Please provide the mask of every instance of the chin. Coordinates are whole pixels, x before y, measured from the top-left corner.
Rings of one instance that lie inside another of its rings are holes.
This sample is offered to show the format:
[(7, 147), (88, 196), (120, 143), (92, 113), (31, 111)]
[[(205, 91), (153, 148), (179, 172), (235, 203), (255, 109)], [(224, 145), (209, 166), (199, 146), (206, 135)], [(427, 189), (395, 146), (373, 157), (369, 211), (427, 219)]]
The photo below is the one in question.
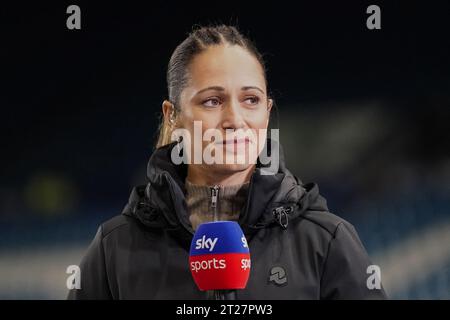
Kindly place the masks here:
[(214, 165), (214, 167), (213, 169), (224, 173), (228, 173), (232, 174), (232, 173), (244, 171), (248, 169), (252, 166), (254, 166), (254, 164), (250, 164), (246, 163), (247, 164), (230, 164)]

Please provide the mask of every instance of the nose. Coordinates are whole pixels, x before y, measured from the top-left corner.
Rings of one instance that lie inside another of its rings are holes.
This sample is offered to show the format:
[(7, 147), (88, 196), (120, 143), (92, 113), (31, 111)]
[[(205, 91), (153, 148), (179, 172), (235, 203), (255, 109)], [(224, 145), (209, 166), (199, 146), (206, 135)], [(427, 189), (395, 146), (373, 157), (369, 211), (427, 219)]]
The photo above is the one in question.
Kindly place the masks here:
[(222, 112), (222, 128), (226, 130), (226, 129), (230, 129), (234, 130), (241, 129), (245, 128), (246, 124), (239, 101), (237, 101), (234, 99), (228, 103), (225, 107)]

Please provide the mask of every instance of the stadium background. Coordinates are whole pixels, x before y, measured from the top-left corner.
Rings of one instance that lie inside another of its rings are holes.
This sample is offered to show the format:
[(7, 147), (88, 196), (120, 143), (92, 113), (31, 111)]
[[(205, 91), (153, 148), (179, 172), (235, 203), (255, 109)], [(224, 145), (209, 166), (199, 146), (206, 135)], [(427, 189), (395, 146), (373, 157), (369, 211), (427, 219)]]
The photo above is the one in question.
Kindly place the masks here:
[[(390, 297), (398, 299), (450, 299), (450, 156), (449, 147), (450, 83), (450, 2), (366, 2), (347, 4), (319, 1), (307, 4), (210, 2), (180, 3), (156, 1), (149, 4), (126, 2), (114, 4), (106, 3), (62, 2), (58, 4), (33, 3), (1, 4), (1, 78), (0, 113), (2, 149), (0, 183), (0, 299), (58, 299), (66, 296), (66, 267), (79, 262), (99, 223), (119, 213), (127, 201), (132, 186), (144, 182), (146, 163), (152, 151), (161, 102), (166, 97), (165, 72), (170, 54), (194, 24), (235, 23), (255, 41), (267, 60), (269, 85), (277, 104), (279, 115), (273, 114), (272, 128), (279, 126), (288, 166), (304, 182), (317, 182), (332, 211), (354, 224), (373, 261), (381, 267), (382, 280)], [(82, 30), (70, 31), (66, 29), (66, 7), (78, 3), (82, 13)], [(371, 3), (381, 7), (382, 30), (368, 30), (366, 8)]]

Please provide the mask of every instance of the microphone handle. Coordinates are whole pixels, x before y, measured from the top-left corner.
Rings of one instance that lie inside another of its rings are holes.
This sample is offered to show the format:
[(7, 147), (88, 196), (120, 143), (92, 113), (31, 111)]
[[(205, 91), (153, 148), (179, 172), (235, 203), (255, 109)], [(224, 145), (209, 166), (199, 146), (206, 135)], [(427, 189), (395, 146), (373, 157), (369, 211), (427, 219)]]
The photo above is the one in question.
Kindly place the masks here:
[(236, 290), (208, 290), (207, 293), (207, 299), (210, 300), (237, 300), (236, 294)]

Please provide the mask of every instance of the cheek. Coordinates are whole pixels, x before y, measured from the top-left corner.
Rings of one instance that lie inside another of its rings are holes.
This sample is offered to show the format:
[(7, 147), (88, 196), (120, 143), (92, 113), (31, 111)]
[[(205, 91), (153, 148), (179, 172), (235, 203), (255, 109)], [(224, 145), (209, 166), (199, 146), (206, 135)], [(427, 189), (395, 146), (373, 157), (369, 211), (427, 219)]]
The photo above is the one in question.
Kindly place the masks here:
[[(256, 144), (256, 150), (253, 150), (257, 153), (252, 155), (252, 158), (256, 158), (262, 151), (264, 147), (267, 136), (268, 124), (269, 117), (269, 113), (265, 108), (261, 110), (255, 111), (248, 117), (247, 125), (253, 130), (254, 137)], [(266, 131), (259, 131), (263, 129)]]
[(205, 111), (199, 108), (189, 107), (184, 113), (184, 122), (186, 125), (193, 126), (193, 122), (196, 121), (201, 121), (202, 123), (202, 127), (205, 129), (211, 128), (215, 128), (217, 127), (219, 122), (220, 122), (220, 116), (218, 113)]
[(269, 114), (266, 109), (261, 109), (263, 110), (254, 111), (250, 111), (246, 116), (248, 126), (252, 129), (266, 129), (268, 126)]
[[(183, 128), (188, 130), (191, 138), (190, 142), (192, 155), (194, 151), (194, 143), (201, 142), (202, 148), (203, 150), (210, 143), (207, 141), (203, 141), (204, 134), (206, 130), (211, 129), (216, 129), (220, 122), (220, 118), (213, 114), (201, 110), (197, 110), (190, 109), (183, 113), (183, 116), (180, 123)], [(194, 123), (199, 122), (201, 123)]]

